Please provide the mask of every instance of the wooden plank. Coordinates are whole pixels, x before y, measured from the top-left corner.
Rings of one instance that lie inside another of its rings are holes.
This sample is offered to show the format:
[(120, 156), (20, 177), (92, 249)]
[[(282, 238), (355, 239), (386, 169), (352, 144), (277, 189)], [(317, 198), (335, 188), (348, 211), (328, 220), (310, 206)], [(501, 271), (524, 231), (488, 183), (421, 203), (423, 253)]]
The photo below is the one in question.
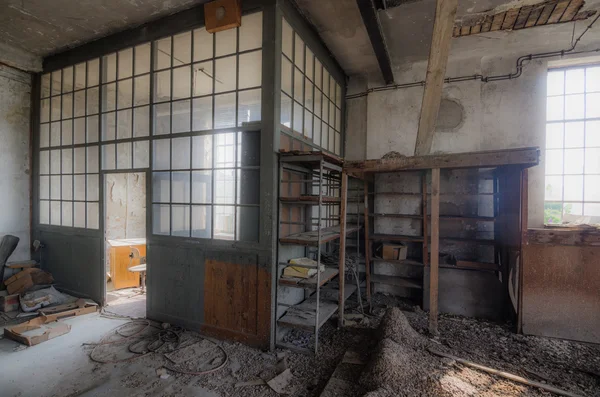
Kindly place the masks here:
[[(423, 170), (421, 178), (422, 198), (422, 213), (423, 217), (422, 228), (422, 233), (424, 237), (428, 237), (428, 223), (427, 196), (427, 172)], [(429, 257), (428, 238), (424, 238), (422, 249), (422, 261), (424, 265), (428, 265)]]
[(391, 276), (376, 274), (371, 277), (371, 282), (376, 283), (389, 285), (393, 286), (400, 287), (415, 289), (421, 289), (424, 287), (417, 280), (413, 279), (395, 276)]
[(465, 36), (469, 35), (471, 31), (471, 27), (469, 26), (462, 26), (461, 29), (460, 34), (461, 36)]
[(421, 236), (413, 236), (399, 235), (379, 234), (375, 234), (370, 236), (370, 240), (375, 241), (389, 241), (410, 242), (423, 242), (424, 238)]
[(528, 216), (528, 169), (523, 169), (521, 175), (521, 204), (520, 208), (521, 224), (521, 236), (519, 257), (520, 259), (517, 274), (518, 279), (517, 282), (518, 287), (517, 304), (517, 332), (522, 334), (523, 324), (523, 267), (525, 255), (524, 248), (527, 242)]
[[(340, 239), (339, 254), (339, 271), (340, 277), (338, 278), (339, 282), (339, 304), (338, 327), (344, 327), (344, 301), (343, 297), (344, 295), (345, 273), (345, 263), (346, 237)], [(341, 176), (341, 191), (340, 220), (340, 232), (341, 236), (346, 236), (346, 222), (347, 200), (348, 178), (348, 173), (343, 172)]]
[(431, 172), (432, 177), (431, 188), (432, 192), (431, 201), (431, 247), (430, 270), (430, 295), (429, 332), (433, 335), (438, 335), (438, 308), (439, 266), (439, 207), (440, 199), (439, 195), (440, 189), (440, 168), (434, 168)]
[(296, 150), (290, 151), (286, 151), (280, 150), (280, 156), (283, 161), (293, 158), (306, 158), (314, 156), (318, 156), (322, 157), (326, 161), (338, 165), (343, 164), (343, 159), (330, 153), (325, 152), (321, 151), (302, 151)]
[(403, 157), (391, 159), (385, 159), (346, 162), (344, 169), (348, 172), (360, 173), (367, 172), (387, 172), (417, 170), (424, 170), (434, 168), (488, 168), (506, 165), (521, 165), (525, 167), (531, 167), (539, 164), (540, 151), (538, 147), (533, 148), (509, 149), (487, 151), (447, 154), (407, 157)]
[(535, 228), (527, 230), (527, 245), (534, 245), (559, 246), (565, 246), (596, 247), (600, 246), (600, 231), (596, 230), (586, 230), (563, 228), (549, 228), (539, 229)]
[(535, 6), (531, 11), (529, 15), (525, 24), (525, 28), (527, 28), (535, 26), (544, 8), (543, 6)]
[(557, 3), (555, 8), (554, 9), (547, 22), (547, 24), (553, 24), (559, 22), (561, 18), (565, 12), (571, 0), (562, 0)]
[(494, 16), (491, 24), (490, 31), (497, 31), (501, 29), (504, 20), (506, 15), (506, 12), (501, 12), (503, 13), (495, 14)]
[(436, 0), (436, 9), (431, 46), (429, 55), (426, 79), (421, 109), (415, 149), (415, 155), (424, 155), (429, 154), (432, 144), (441, 98), (447, 63), (451, 45), (452, 34), (452, 30), (457, 9), (458, 0)]
[(441, 266), (441, 267), (456, 268), (464, 269), (481, 270), (490, 270), (495, 271), (499, 270), (498, 264), (492, 263), (472, 261), (457, 260), (456, 265)]
[(533, 6), (523, 6), (519, 11), (517, 18), (513, 27), (515, 30), (524, 28), (526, 23), (533, 8)]
[[(305, 288), (315, 288), (317, 283), (317, 279), (316, 275), (305, 279), (297, 277), (283, 277), (283, 276), (279, 278), (279, 285), (294, 287)], [(322, 286), (339, 274), (339, 272), (337, 268), (326, 267), (324, 271), (320, 274), (320, 286)]]
[(461, 27), (459, 26), (455, 26), (453, 29), (453, 37), (459, 37), (461, 34)]
[(536, 26), (539, 26), (544, 25), (547, 23), (557, 4), (557, 2), (551, 2), (544, 6), (540, 16), (537, 21)]
[(374, 257), (370, 259), (372, 260), (370, 261), (377, 262), (382, 262), (399, 265), (425, 266), (424, 265), (424, 264), (415, 260), (408, 259), (398, 260), (393, 260)]
[(583, 0), (571, 0), (571, 1), (568, 5), (564, 13), (560, 19), (560, 22), (568, 22), (572, 20), (581, 8), (584, 2)]
[(470, 33), (471, 35), (476, 34), (481, 32), (482, 25), (481, 24), (477, 24), (471, 27), (471, 31)]
[(517, 18), (519, 14), (519, 9), (511, 9), (506, 12), (506, 14), (504, 20), (501, 27), (501, 30), (505, 30), (512, 29), (515, 24)]
[(365, 261), (366, 283), (367, 300), (370, 307), (371, 303), (371, 294), (370, 271), (370, 263), (369, 259), (371, 255), (370, 226), (369, 225), (369, 190), (368, 183), (365, 179), (364, 184), (364, 233)]
[[(310, 246), (319, 246), (318, 235), (318, 231), (314, 230), (314, 231), (303, 232), (290, 235), (279, 239), (280, 243), (285, 244), (294, 244)], [(320, 244), (332, 241), (340, 238), (340, 225), (333, 226), (321, 229), (321, 239)], [(346, 227), (346, 234), (356, 232), (360, 228), (355, 226)]]
[(482, 34), (484, 32), (489, 32), (491, 28), (492, 24), (492, 17), (488, 15), (486, 15), (484, 20), (482, 24), (481, 30)]

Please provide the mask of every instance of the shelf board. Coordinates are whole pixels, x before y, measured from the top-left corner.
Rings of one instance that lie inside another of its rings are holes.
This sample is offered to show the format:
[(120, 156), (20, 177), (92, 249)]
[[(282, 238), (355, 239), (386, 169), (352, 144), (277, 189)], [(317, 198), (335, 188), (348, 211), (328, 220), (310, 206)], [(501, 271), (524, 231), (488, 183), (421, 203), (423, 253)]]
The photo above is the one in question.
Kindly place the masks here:
[(343, 160), (340, 158), (331, 154), (320, 151), (293, 151), (289, 152), (280, 152), (280, 162), (285, 163), (292, 163), (297, 165), (306, 166), (313, 168), (319, 168), (321, 161), (323, 161), (323, 168), (329, 170), (341, 172), (342, 168)]
[(389, 285), (408, 288), (418, 289), (422, 289), (423, 287), (421, 283), (414, 279), (395, 276), (378, 275), (376, 274), (370, 276), (370, 280), (372, 283), (376, 283)]
[(466, 238), (452, 237), (440, 237), (439, 240), (454, 241), (464, 243), (475, 243), (485, 245), (494, 245), (496, 244), (495, 240), (491, 239)]
[[(293, 244), (309, 246), (317, 246), (340, 238), (340, 225), (333, 226), (321, 229), (321, 241), (318, 241), (318, 232), (317, 230), (299, 233), (290, 235), (279, 239), (280, 243), (285, 244)], [(346, 235), (357, 231), (360, 229), (355, 226), (346, 226)]]
[[(281, 326), (300, 329), (315, 333), (316, 307), (316, 293), (310, 297), (297, 305), (291, 306), (288, 310), (276, 323)], [(324, 290), (324, 288), (321, 292), (319, 310), (319, 320), (317, 329), (320, 329), (335, 313), (338, 309), (338, 302), (339, 290), (335, 289)], [(346, 285), (344, 292), (344, 300), (346, 300), (357, 290), (356, 285)]]
[(412, 242), (423, 242), (424, 240), (422, 236), (414, 236), (396, 235), (376, 234), (369, 236), (370, 240), (379, 241), (398, 241), (403, 242), (401, 241)]
[(370, 259), (370, 261), (375, 262), (382, 262), (401, 265), (423, 266), (424, 266), (424, 264), (420, 262), (413, 260), (409, 259), (401, 260), (394, 260), (379, 258), (374, 257)]
[[(307, 279), (294, 277), (287, 278), (283, 276), (279, 278), (279, 285), (284, 286), (302, 288), (316, 288), (317, 282), (317, 276), (315, 275)], [(331, 280), (340, 273), (337, 268), (326, 267), (324, 271), (320, 274), (320, 282), (319, 286), (322, 286)], [(288, 266), (294, 266), (293, 264)]]
[[(440, 215), (439, 218), (440, 220), (455, 221), (472, 221), (493, 222), (497, 219), (495, 217), (473, 216), (444, 215)], [(416, 219), (423, 219), (423, 215), (413, 214), (396, 214), (374, 213), (370, 213), (369, 216), (372, 217), (393, 218)], [(429, 214), (427, 217), (428, 218), (432, 217)]]
[[(287, 203), (301, 204), (308, 205), (319, 205), (319, 196), (313, 195), (305, 195), (307, 196), (287, 197), (281, 197), (278, 199), (282, 202)], [(338, 197), (326, 196), (322, 196), (322, 202), (326, 204), (331, 203), (340, 203), (341, 199)]]

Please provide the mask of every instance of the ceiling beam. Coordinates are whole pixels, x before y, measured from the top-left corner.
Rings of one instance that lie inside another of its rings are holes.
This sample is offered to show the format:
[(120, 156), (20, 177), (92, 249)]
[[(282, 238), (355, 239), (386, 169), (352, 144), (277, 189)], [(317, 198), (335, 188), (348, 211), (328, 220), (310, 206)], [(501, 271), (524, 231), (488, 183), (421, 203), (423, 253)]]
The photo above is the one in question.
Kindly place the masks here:
[(457, 10), (458, 0), (437, 0), (432, 39), (428, 62), (425, 86), (419, 122), (415, 151), (415, 156), (420, 156), (429, 154), (431, 149), (437, 119), (439, 110), (447, 63), (450, 50), (455, 16)]
[(394, 78), (392, 70), (391, 61), (384, 36), (381, 27), (373, 0), (357, 0), (357, 4), (359, 9), (373, 49), (377, 58), (384, 80), (386, 84), (391, 84), (394, 82)]

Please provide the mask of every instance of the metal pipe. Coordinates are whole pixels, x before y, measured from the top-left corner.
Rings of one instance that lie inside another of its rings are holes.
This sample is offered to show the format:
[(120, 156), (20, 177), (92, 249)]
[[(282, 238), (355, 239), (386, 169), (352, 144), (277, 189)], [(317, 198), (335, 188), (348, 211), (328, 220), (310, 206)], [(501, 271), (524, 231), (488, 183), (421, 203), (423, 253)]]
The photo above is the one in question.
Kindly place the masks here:
[[(600, 48), (590, 50), (573, 52), (579, 42), (588, 31), (596, 22), (600, 17), (600, 13), (596, 18), (586, 28), (573, 43), (569, 49), (541, 53), (531, 54), (518, 57), (516, 63), (516, 72), (500, 75), (483, 76), (479, 74), (451, 77), (444, 79), (444, 83), (452, 83), (468, 81), (480, 81), (484, 83), (515, 79), (521, 77), (525, 61), (555, 57), (556, 56), (575, 55), (592, 53), (596, 52), (600, 52)], [(390, 85), (374, 87), (360, 93), (346, 96), (346, 99), (354, 99), (366, 96), (370, 93), (384, 91), (425, 86), (425, 79), (417, 82)]]

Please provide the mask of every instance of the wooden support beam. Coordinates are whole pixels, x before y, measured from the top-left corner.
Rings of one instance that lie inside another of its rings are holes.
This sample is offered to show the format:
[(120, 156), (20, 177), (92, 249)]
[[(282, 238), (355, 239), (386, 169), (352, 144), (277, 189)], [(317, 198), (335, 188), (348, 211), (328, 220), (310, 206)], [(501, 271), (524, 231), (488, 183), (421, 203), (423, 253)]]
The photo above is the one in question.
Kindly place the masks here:
[(347, 193), (348, 189), (348, 173), (343, 172), (341, 176), (341, 194), (340, 217), (340, 235), (339, 258), (339, 295), (338, 324), (339, 328), (344, 326), (344, 314), (345, 300), (344, 296), (345, 278), (345, 270), (346, 232)]
[(382, 32), (377, 13), (373, 0), (356, 0), (363, 21), (371, 42), (371, 44), (379, 64), (380, 69), (384, 80), (386, 84), (392, 84), (394, 80), (391, 63), (391, 59), (386, 44), (385, 37)]
[(433, 29), (433, 34), (428, 63), (425, 86), (421, 110), (415, 150), (415, 155), (424, 155), (429, 154), (432, 144), (441, 98), (448, 57), (450, 51), (454, 21), (457, 9), (458, 0), (437, 0), (436, 5), (436, 11)]
[(428, 259), (429, 255), (428, 248), (428, 222), (429, 220), (427, 212), (427, 173), (428, 172), (424, 171), (421, 176), (422, 194), (422, 214), (423, 218), (422, 227), (422, 235), (424, 236), (424, 240), (422, 246), (422, 254), (423, 258), (422, 261), (425, 266), (429, 265), (428, 264)]
[(432, 193), (431, 198), (431, 242), (430, 247), (431, 251), (430, 264), (430, 300), (429, 304), (430, 308), (429, 317), (429, 332), (433, 335), (438, 335), (438, 308), (439, 266), (439, 218), (440, 188), (440, 168), (434, 168), (431, 173), (431, 189)]

